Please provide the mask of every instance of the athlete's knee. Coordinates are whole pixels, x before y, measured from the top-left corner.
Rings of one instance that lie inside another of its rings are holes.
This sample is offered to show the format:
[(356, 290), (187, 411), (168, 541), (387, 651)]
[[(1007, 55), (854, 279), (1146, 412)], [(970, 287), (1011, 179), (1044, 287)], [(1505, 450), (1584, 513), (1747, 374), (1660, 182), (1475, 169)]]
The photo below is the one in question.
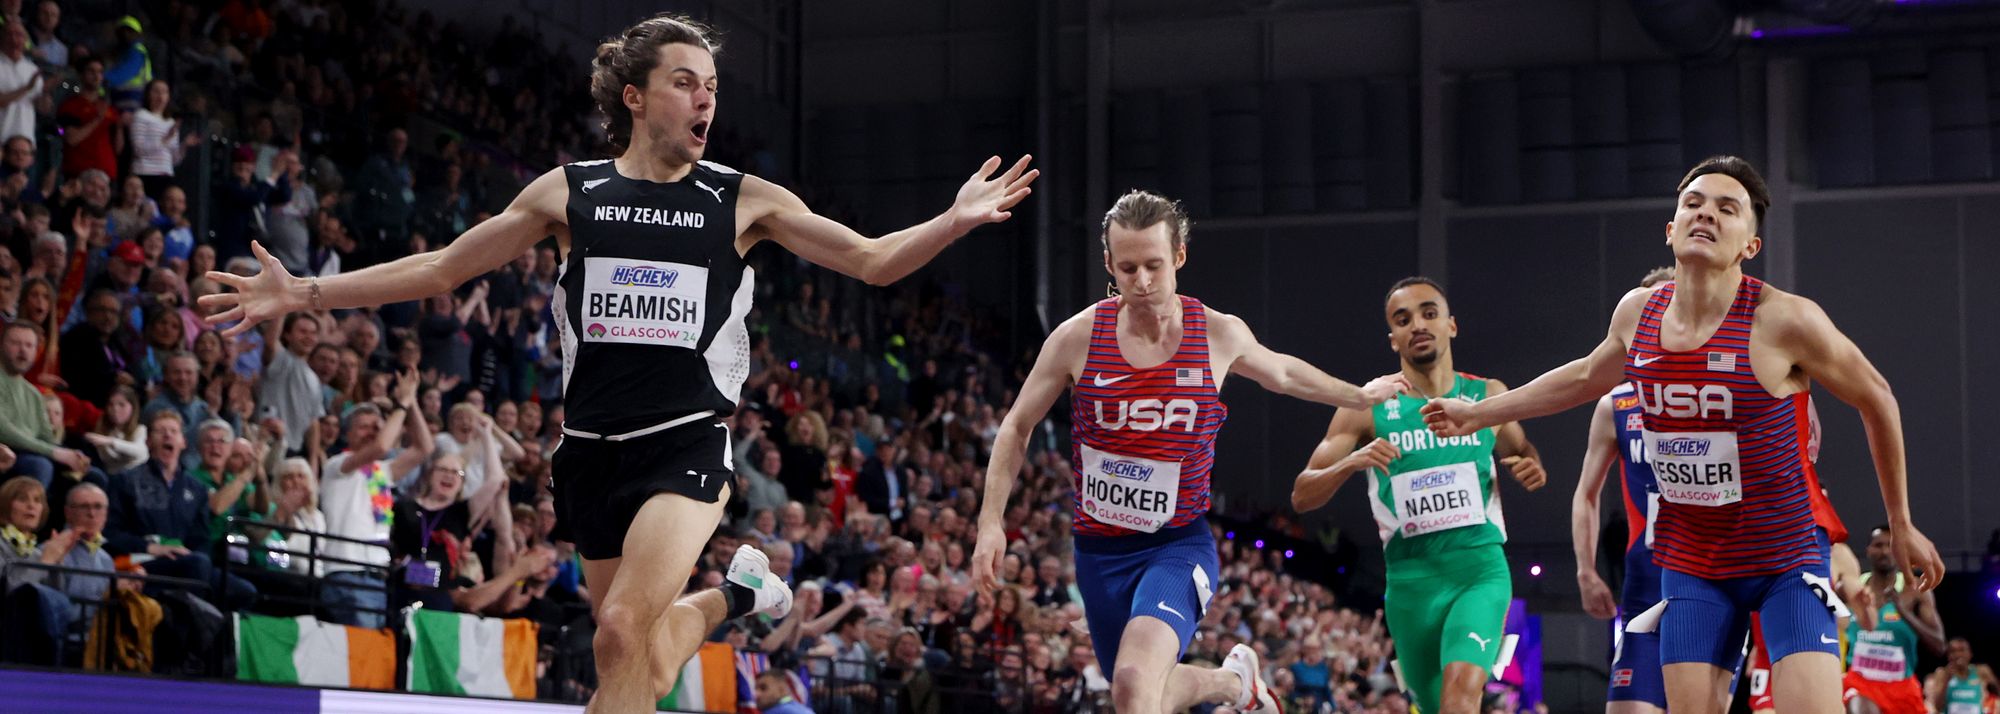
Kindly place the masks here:
[(598, 609), (597, 628), (593, 640), (593, 649), (598, 660), (620, 660), (643, 655), (649, 641), (653, 622), (659, 614), (637, 605), (609, 600)]
[(1159, 696), (1157, 681), (1140, 667), (1132, 664), (1122, 664), (1115, 667), (1112, 679), (1112, 695), (1115, 712), (1141, 712), (1158, 709), (1157, 700)]
[(1475, 665), (1459, 662), (1454, 662), (1447, 665), (1444, 676), (1443, 690), (1439, 706), (1441, 714), (1478, 714), (1486, 677), (1483, 670)]

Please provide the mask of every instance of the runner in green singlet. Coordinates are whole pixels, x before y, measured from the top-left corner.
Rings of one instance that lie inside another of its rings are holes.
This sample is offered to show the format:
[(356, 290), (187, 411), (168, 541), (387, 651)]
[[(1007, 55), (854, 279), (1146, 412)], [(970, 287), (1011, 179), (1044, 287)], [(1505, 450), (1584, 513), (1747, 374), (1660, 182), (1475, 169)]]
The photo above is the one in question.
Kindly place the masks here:
[(1464, 437), (1439, 438), (1427, 429), (1418, 410), (1432, 397), (1482, 400), (1506, 390), (1500, 382), (1454, 371), (1450, 342), (1457, 330), (1442, 288), (1427, 278), (1401, 280), (1390, 289), (1385, 308), (1391, 347), (1401, 358), (1401, 372), (1415, 391), (1366, 410), (1340, 409), (1293, 489), (1293, 504), (1301, 513), (1322, 507), (1351, 475), (1366, 470), (1370, 503), (1384, 544), (1387, 578), (1384, 609), (1403, 681), (1423, 713), (1477, 712), (1484, 685), (1501, 652), (1504, 621), (1511, 598), (1511, 579), (1503, 549), (1506, 533), (1495, 477), (1495, 455), (1530, 491), (1541, 487), (1546, 478), (1537, 454), (1517, 423), (1486, 429)]
[(1963, 637), (1953, 637), (1947, 643), (1947, 665), (1935, 671), (1925, 682), (1926, 697), (1934, 710), (1940, 714), (1990, 714), (1994, 709), (1991, 705), (2000, 695), (2000, 679), (1987, 664), (1973, 664), (1971, 643)]
[(1843, 700), (1850, 714), (1926, 714), (1926, 704), (1915, 674), (1919, 646), (1938, 654), (1945, 652), (1943, 628), (1932, 593), (1906, 587), (1886, 525), (1873, 530), (1866, 552), (1871, 570), (1860, 577), (1859, 601), (1847, 630), (1848, 647), (1847, 672), (1843, 680)]

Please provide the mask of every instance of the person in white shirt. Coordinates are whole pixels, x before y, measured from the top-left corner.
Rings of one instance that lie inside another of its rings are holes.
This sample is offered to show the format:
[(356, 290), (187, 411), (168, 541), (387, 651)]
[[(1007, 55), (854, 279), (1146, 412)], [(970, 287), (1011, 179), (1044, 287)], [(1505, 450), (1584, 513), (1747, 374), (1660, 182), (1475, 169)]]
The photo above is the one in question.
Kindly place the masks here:
[(34, 143), (36, 138), (35, 125), (35, 101), (44, 90), (43, 71), (33, 58), (25, 54), (28, 36), (24, 23), (14, 22), (0, 26), (0, 137), (24, 136)]
[(178, 122), (167, 117), (171, 100), (171, 87), (165, 80), (155, 79), (147, 85), (141, 109), (128, 115), (128, 129), (133, 155), (130, 173), (142, 179), (147, 197), (159, 200), (168, 186), (172, 184), (175, 168), (182, 160), (187, 149), (199, 144), (202, 139), (198, 134), (181, 135)]
[[(360, 405), (347, 415), (345, 429), (349, 450), (328, 458), (321, 470), (320, 505), (328, 534), (377, 545), (364, 545), (343, 541), (328, 542), (322, 551), (330, 557), (367, 564), (369, 568), (341, 562), (326, 563), (328, 585), (322, 592), (334, 621), (361, 627), (378, 628), (383, 626), (387, 600), (385, 574), (388, 566), (394, 475), (422, 466), (433, 450), (433, 440), (415, 399), (419, 381), (414, 374), (404, 374), (397, 385), (394, 407), (385, 420), (380, 407), (370, 402)], [(415, 445), (391, 456), (404, 433), (406, 420)]]

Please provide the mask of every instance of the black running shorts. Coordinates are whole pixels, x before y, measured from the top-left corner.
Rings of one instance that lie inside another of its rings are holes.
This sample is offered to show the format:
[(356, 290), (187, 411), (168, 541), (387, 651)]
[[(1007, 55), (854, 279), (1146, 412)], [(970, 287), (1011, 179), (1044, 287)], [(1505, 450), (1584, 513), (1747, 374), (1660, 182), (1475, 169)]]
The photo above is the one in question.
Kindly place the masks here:
[(593, 560), (621, 557), (625, 537), (641, 506), (658, 493), (673, 493), (705, 503), (718, 503), (734, 475), (728, 428), (720, 421), (711, 417), (620, 442), (565, 434), (550, 461), (557, 522), (552, 538), (573, 542), (584, 559)]

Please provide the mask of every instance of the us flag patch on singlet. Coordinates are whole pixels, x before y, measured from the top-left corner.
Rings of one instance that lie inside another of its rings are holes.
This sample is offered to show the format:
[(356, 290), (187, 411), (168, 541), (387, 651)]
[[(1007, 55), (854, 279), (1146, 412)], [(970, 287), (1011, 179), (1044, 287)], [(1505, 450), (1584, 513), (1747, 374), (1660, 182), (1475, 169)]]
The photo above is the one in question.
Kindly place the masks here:
[(1709, 352), (1707, 359), (1707, 367), (1708, 371), (1729, 372), (1736, 372), (1737, 356), (1734, 352)]
[(1199, 387), (1203, 385), (1202, 368), (1178, 368), (1176, 372), (1175, 387)]

